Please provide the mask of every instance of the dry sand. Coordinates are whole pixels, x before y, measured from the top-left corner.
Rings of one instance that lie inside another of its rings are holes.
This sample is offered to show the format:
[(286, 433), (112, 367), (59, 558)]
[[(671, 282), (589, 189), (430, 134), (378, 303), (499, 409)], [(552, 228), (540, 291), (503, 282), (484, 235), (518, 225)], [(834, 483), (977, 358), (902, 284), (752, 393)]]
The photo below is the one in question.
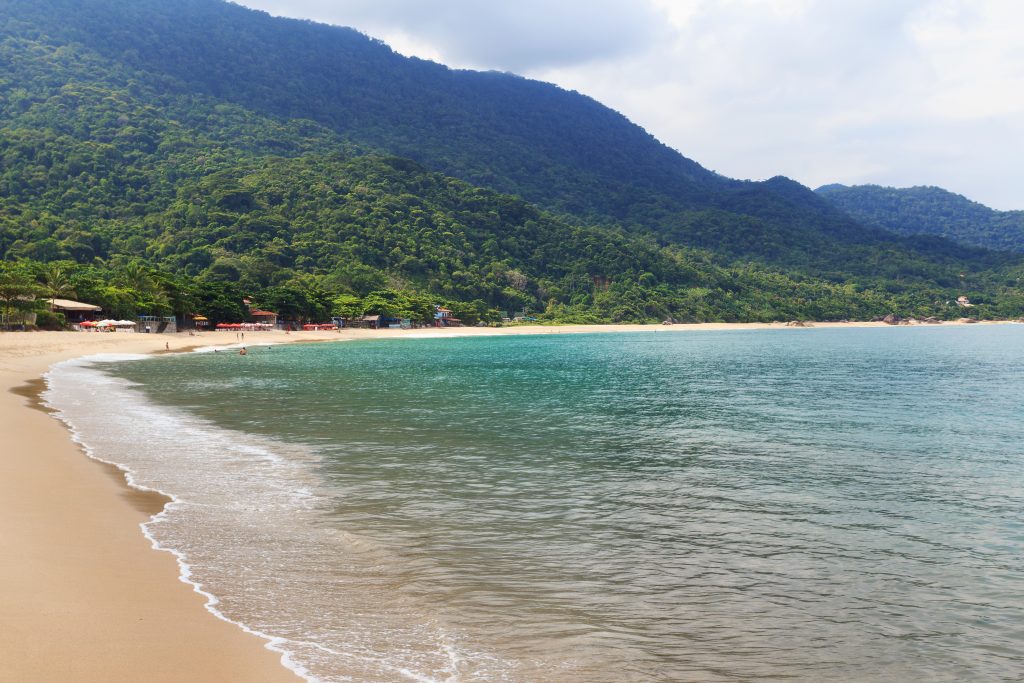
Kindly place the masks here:
[[(266, 641), (212, 615), (204, 608), (205, 598), (179, 579), (178, 563), (170, 553), (154, 551), (138, 526), (163, 506), (159, 496), (128, 489), (121, 472), (85, 457), (61, 423), (42, 410), (36, 397), (43, 384), (40, 376), (57, 361), (99, 353), (140, 353), (189, 350), (198, 346), (237, 343), (234, 332), (210, 332), (199, 336), (116, 333), (35, 332), (0, 334), (0, 626), (0, 681), (293, 681), (299, 678), (280, 663), (280, 655), (265, 648)], [(777, 324), (642, 325), (479, 328), (285, 333), (247, 332), (247, 344), (392, 337), (639, 331), (670, 332), (778, 328)], [(848, 326), (839, 324), (816, 324), (820, 327)]]
[(0, 598), (0, 681), (296, 681), (301, 680), (281, 665), (280, 655), (264, 648), (264, 641), (205, 611), (205, 598), (177, 579), (179, 571), (173, 554), (153, 551), (138, 525), (162, 506), (158, 498), (128, 489), (121, 474), (85, 457), (59, 421), (42, 411), (26, 407), (32, 400), (10, 391), (38, 378), (53, 363), (68, 358), (100, 352), (143, 352), (186, 345), (194, 338), (150, 335), (39, 332), (0, 334)]

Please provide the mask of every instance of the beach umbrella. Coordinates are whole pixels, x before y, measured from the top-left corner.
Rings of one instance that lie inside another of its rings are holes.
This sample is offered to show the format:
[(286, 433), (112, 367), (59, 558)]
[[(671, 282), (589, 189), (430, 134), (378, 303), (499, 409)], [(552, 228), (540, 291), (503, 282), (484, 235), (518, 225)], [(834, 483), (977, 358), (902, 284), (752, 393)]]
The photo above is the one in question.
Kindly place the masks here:
[(115, 325), (120, 327), (129, 326), (134, 326), (137, 324), (133, 321), (123, 320), (115, 321), (114, 322)]
[(116, 321), (107, 319), (95, 323), (97, 327), (107, 327), (115, 324)]
[(97, 325), (96, 321), (86, 320), (80, 323), (80, 326), (85, 327), (93, 327)]

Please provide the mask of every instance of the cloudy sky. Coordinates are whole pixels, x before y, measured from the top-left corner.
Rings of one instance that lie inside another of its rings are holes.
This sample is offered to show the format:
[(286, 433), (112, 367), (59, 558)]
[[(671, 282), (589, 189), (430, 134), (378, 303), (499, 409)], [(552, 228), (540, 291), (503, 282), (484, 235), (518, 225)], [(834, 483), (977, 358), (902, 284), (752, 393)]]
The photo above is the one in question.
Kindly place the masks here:
[(998, 209), (1024, 209), (1024, 3), (1019, 0), (389, 0), (240, 0), (241, 4), (276, 14), (353, 27), (383, 40), (403, 54), (425, 57), (454, 67), (510, 71), (582, 92), (616, 109), (683, 154), (720, 173), (737, 178), (761, 179), (781, 174), (813, 187), (826, 183), (942, 186)]

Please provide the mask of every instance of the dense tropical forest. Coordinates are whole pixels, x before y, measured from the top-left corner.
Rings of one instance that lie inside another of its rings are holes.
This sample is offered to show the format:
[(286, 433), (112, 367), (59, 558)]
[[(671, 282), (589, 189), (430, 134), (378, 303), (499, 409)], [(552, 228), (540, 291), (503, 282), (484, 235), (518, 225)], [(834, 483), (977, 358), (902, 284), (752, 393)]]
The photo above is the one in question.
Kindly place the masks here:
[(1024, 211), (998, 211), (938, 187), (891, 188), (874, 185), (848, 186), (833, 184), (818, 188), (816, 192), (845, 212), (867, 224), (903, 235), (936, 235), (966, 245), (1024, 253)]
[[(613, 111), (581, 95), (506, 74), (462, 72), (395, 54), (384, 45), (350, 30), (274, 18), (216, 0), (0, 0), (0, 302), (6, 312), (60, 295), (96, 303), (113, 317), (202, 313), (215, 322), (244, 319), (243, 297), (298, 321), (376, 312), (427, 320), (434, 304), (446, 304), (468, 323), (496, 321), (502, 311), (528, 311), (541, 320), (565, 322), (862, 319), (888, 315), (958, 317), (955, 297), (965, 294), (978, 304), (971, 315), (1008, 317), (1024, 314), (1022, 258), (926, 236), (904, 237), (857, 222), (811, 191), (783, 177), (756, 184), (723, 178), (672, 151)], [(45, 326), (61, 324), (38, 304)]]

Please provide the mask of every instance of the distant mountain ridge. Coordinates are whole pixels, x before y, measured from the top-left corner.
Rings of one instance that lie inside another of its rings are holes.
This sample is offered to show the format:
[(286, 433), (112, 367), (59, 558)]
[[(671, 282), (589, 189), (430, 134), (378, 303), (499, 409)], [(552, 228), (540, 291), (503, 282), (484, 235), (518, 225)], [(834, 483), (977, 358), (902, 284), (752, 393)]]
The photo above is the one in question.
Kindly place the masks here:
[(781, 177), (763, 182), (736, 181), (716, 174), (671, 149), (621, 115), (586, 96), (504, 73), (459, 71), (427, 61), (405, 57), (354, 30), (277, 17), (217, 0), (2, 0), (8, 18), (4, 32), (58, 46), (80, 45), (118, 67), (124, 80), (150, 92), (210, 98), (281, 120), (313, 120), (357, 148), (411, 158), (432, 169), (496, 191), (518, 195), (547, 209), (580, 220), (654, 232), (675, 243), (718, 251), (731, 256), (821, 272), (861, 270), (863, 244), (903, 252), (948, 252), (942, 245), (903, 241), (882, 230), (864, 226), (798, 184)]
[[(564, 320), (860, 318), (893, 312), (947, 316), (944, 303), (963, 293), (990, 306), (975, 311), (1008, 316), (1024, 306), (1015, 284), (1024, 259), (927, 236), (906, 237), (862, 223), (805, 187), (783, 176), (756, 183), (725, 178), (670, 149), (624, 117), (588, 97), (508, 74), (467, 72), (403, 56), (353, 30), (273, 17), (219, 0), (0, 0), (0, 258), (47, 262), (70, 260), (101, 273), (117, 273), (136, 261), (186, 279), (180, 288), (234, 285), (253, 292), (287, 286), (297, 291), (366, 294), (392, 287), (503, 309), (552, 308)], [(102, 295), (113, 301), (128, 293), (107, 287)]]
[[(273, 116), (314, 120), (358, 143), (426, 163), (465, 180), (536, 201), (553, 197), (551, 177), (561, 171), (589, 169), (593, 175), (635, 185), (671, 183), (680, 187), (721, 185), (724, 180), (663, 145), (641, 128), (588, 97), (505, 73), (461, 71), (428, 61), (400, 56), (385, 45), (352, 29), (281, 18), (216, 0), (5, 0), (12, 14), (45, 30), (43, 37), (55, 43), (78, 43), (153, 80), (167, 90), (203, 94)], [(526, 147), (536, 150), (533, 158), (523, 156)], [(487, 159), (480, 158), (481, 145), (487, 145)]]
[(875, 185), (847, 186), (839, 184), (831, 184), (817, 188), (815, 192), (852, 216), (868, 224), (903, 235), (936, 235), (966, 245), (1024, 253), (1024, 211), (998, 211), (962, 196), (934, 186), (918, 186), (907, 188), (886, 187)]

